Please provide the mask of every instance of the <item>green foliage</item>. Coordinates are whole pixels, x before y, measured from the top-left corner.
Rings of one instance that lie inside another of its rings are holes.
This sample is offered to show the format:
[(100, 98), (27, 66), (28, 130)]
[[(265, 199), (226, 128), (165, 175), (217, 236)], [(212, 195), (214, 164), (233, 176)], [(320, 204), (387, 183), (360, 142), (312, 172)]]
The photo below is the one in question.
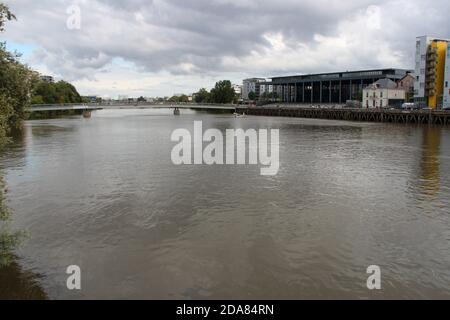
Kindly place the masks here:
[(198, 103), (206, 103), (210, 102), (210, 94), (205, 88), (201, 88), (195, 95), (195, 102)]
[[(11, 129), (20, 127), (21, 121), (25, 115), (25, 108), (30, 104), (30, 94), (36, 81), (37, 77), (36, 73), (32, 72), (29, 68), (18, 61), (20, 54), (7, 52), (5, 43), (0, 43), (0, 148), (8, 141), (8, 135)], [(4, 31), (5, 22), (16, 18), (5, 4), (0, 3), (0, 32)]]
[(5, 226), (0, 226), (0, 267), (4, 267), (9, 265), (13, 261), (13, 256), (12, 252), (23, 243), (23, 241), (27, 238), (27, 234), (24, 232), (10, 232), (9, 227), (4, 225)]
[(252, 91), (250, 92), (249, 92), (248, 96), (249, 100), (253, 100), (252, 101), (256, 100), (256, 93)]
[[(25, 115), (25, 108), (29, 105), (31, 93), (36, 82), (37, 74), (18, 61), (19, 54), (7, 52), (5, 43), (0, 43), (0, 148), (10, 140), (7, 137), (11, 129), (20, 127), (21, 121)], [(9, 228), (10, 212), (5, 203), (6, 188), (2, 177), (0, 177), (0, 267), (10, 264), (12, 260), (12, 253), (16, 248), (24, 240), (24, 233), (12, 233)], [(11, 13), (6, 5), (0, 3), (0, 32), (4, 31), (5, 22), (15, 19), (15, 16)]]
[(27, 236), (25, 232), (11, 232), (9, 227), (10, 217), (10, 212), (5, 203), (5, 197), (6, 189), (4, 181), (0, 175), (0, 267), (6, 266), (10, 264), (12, 260), (12, 252), (24, 241)]
[(215, 87), (211, 90), (210, 96), (210, 102), (215, 103), (224, 104), (233, 102), (235, 98), (235, 92), (233, 88), (232, 87), (231, 81), (227, 80), (223, 80), (216, 83)]
[(18, 61), (19, 54), (7, 52), (4, 43), (0, 43), (0, 145), (5, 143), (8, 132), (13, 128), (19, 128), (21, 124), (21, 120), (25, 117), (25, 109), (30, 103), (30, 96), (37, 79), (37, 74)]
[(82, 98), (73, 85), (64, 81), (60, 81), (56, 83), (52, 83), (40, 81), (37, 86), (33, 93), (32, 102), (34, 104), (51, 104), (78, 103), (82, 103)]
[(363, 100), (363, 92), (362, 90), (358, 90), (358, 92), (353, 95), (353, 98), (354, 100), (362, 102)]
[(17, 18), (11, 12), (8, 7), (4, 4), (0, 3), (0, 32), (4, 31), (4, 25), (6, 21), (9, 21), (14, 20)]
[(33, 105), (38, 104), (44, 104), (44, 101), (42, 96), (38, 95), (34, 96), (33, 96), (31, 100), (31, 104)]
[(4, 202), (6, 190), (6, 188), (2, 177), (0, 177), (0, 222), (5, 221), (9, 219), (10, 215), (9, 209), (7, 207)]
[(176, 103), (188, 103), (189, 101), (189, 97), (186, 95), (182, 95), (180, 96), (174, 96), (169, 99), (169, 102)]

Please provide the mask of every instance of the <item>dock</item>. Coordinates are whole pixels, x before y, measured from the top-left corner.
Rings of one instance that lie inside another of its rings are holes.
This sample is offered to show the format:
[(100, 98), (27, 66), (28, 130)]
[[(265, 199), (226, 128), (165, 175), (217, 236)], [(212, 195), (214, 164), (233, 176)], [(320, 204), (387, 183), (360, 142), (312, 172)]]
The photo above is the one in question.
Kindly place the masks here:
[(315, 108), (309, 107), (271, 106), (269, 107), (265, 106), (263, 107), (240, 107), (237, 109), (239, 113), (244, 113), (248, 115), (263, 116), (289, 117), (322, 119), (351, 121), (389, 123), (410, 124), (445, 125), (450, 125), (450, 111), (414, 110), (409, 111), (401, 110), (369, 109), (339, 108)]

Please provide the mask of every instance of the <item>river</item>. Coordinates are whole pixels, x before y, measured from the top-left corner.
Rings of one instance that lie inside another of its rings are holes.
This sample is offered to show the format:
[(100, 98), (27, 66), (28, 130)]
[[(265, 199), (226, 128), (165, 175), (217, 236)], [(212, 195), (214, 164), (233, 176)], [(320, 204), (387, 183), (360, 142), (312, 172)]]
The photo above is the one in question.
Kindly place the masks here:
[[(27, 239), (15, 250), (13, 264), (0, 269), (0, 296), (17, 298), (86, 299), (136, 298), (141, 299), (367, 299), (450, 298), (450, 128), (287, 118), (251, 117), (236, 118), (226, 113), (211, 113), (183, 110), (177, 118), (170, 109), (153, 110), (104, 110), (94, 112), (89, 120), (78, 116), (26, 122), (24, 132), (1, 156), (1, 173), (7, 184), (7, 204), (12, 213), (11, 230), (27, 232)], [(175, 143), (170, 140), (171, 133), (178, 128), (192, 129), (195, 120), (202, 120), (204, 128), (280, 129), (280, 166), (277, 176), (262, 176), (257, 165), (204, 165), (174, 166), (169, 155)], [(66, 267), (77, 264), (82, 270), (82, 290), (69, 291), (66, 286)], [(372, 264), (381, 268), (382, 290), (368, 290), (366, 270)]]

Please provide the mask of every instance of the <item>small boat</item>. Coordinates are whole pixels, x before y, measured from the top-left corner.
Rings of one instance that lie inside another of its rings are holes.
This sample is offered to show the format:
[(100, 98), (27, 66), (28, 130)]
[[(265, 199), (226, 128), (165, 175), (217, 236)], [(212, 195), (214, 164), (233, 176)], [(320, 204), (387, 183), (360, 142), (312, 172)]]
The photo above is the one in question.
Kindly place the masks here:
[(245, 117), (246, 116), (245, 113), (241, 114), (240, 114), (236, 112), (235, 111), (234, 116), (237, 118)]

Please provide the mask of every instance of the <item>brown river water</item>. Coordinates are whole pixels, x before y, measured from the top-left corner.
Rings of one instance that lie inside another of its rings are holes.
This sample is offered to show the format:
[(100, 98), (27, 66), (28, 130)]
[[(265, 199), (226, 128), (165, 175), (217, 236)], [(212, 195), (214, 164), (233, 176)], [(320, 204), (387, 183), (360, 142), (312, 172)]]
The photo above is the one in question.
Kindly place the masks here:
[[(229, 114), (210, 113), (182, 110), (177, 118), (170, 109), (154, 110), (104, 110), (94, 112), (89, 120), (78, 116), (26, 122), (24, 133), (1, 154), (1, 174), (7, 185), (6, 202), (12, 213), (8, 229), (26, 233), (26, 239), (12, 252), (13, 260), (6, 266), (0, 267), (0, 298), (98, 299), (339, 299), (407, 299), (450, 298), (450, 128), (286, 118), (250, 117), (236, 118)], [(260, 176), (259, 166), (241, 165), (205, 165), (175, 166), (169, 157), (175, 144), (170, 139), (173, 130), (180, 128), (192, 129), (194, 120), (202, 120), (204, 128), (280, 129), (280, 169), (276, 176)], [(77, 264), (82, 269), (82, 290), (68, 291), (66, 267)], [(366, 287), (367, 268), (370, 264), (381, 267), (382, 290), (371, 290)]]

